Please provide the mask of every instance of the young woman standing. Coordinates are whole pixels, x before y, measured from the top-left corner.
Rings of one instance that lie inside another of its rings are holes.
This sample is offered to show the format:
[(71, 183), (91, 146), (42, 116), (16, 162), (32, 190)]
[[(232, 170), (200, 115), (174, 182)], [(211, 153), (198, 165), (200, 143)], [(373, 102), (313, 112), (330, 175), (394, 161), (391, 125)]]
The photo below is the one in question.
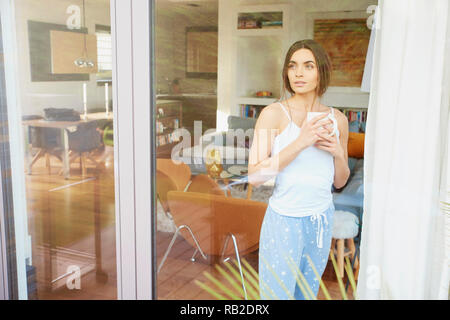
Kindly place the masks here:
[(249, 182), (256, 187), (276, 176), (275, 188), (271, 197), (262, 226), (260, 235), (259, 270), (261, 297), (265, 299), (305, 299), (295, 279), (295, 270), (300, 269), (316, 297), (320, 283), (307, 260), (308, 255), (321, 277), (327, 264), (330, 247), (334, 207), (331, 189), (333, 183), (336, 188), (344, 187), (350, 174), (347, 155), (348, 119), (339, 111), (321, 104), (319, 99), (325, 92), (329, 84), (331, 73), (330, 59), (324, 49), (316, 41), (307, 39), (294, 43), (287, 52), (282, 73), (284, 88), (291, 94), (290, 98), (270, 105), (264, 108), (257, 121), (249, 158)]

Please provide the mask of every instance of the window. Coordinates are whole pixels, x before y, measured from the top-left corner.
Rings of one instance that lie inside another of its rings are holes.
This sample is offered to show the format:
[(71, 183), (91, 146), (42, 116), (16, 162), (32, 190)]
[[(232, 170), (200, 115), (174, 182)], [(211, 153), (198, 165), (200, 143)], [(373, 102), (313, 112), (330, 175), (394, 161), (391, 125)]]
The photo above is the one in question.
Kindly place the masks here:
[(111, 31), (109, 26), (96, 25), (97, 49), (98, 68), (97, 81), (100, 85), (105, 82), (110, 82), (112, 77), (112, 48)]
[(98, 64), (99, 70), (100, 72), (105, 71), (111, 71), (112, 69), (112, 60), (111, 39), (111, 35), (110, 33), (102, 32), (96, 32), (97, 40)]

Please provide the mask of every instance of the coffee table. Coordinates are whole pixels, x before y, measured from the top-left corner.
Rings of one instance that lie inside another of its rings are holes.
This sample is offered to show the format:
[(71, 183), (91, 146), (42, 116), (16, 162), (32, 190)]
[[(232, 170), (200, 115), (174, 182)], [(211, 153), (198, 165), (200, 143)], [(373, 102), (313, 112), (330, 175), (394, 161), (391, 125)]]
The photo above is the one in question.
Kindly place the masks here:
[[(223, 175), (218, 178), (212, 178), (217, 182), (222, 181), (225, 185), (230, 186), (234, 184), (239, 184), (244, 183), (247, 188), (247, 199), (250, 199), (252, 192), (252, 186), (248, 182), (248, 178), (246, 173), (240, 173), (237, 171), (233, 171), (233, 169), (243, 168), (248, 168), (248, 159), (249, 151), (247, 148), (243, 148), (228, 146), (216, 146), (212, 144), (207, 144), (209, 145), (196, 146), (188, 148), (184, 148), (172, 159), (181, 161), (187, 164), (190, 168), (193, 175), (200, 174), (207, 174), (205, 162), (207, 152), (213, 148), (219, 151), (221, 157), (221, 161), (224, 171), (232, 170), (231, 175), (227, 176)], [(226, 195), (231, 196), (229, 188)]]

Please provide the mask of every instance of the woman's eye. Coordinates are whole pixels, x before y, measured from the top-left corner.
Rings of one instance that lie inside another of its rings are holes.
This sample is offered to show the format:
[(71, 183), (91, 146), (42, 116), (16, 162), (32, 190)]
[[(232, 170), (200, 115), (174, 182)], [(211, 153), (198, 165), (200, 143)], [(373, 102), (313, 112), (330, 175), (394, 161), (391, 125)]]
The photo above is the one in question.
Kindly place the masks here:
[(314, 68), (313, 65), (307, 65), (306, 68), (309, 69), (313, 69)]
[(287, 66), (289, 67), (287, 68), (291, 69), (295, 68), (295, 65), (292, 64)]

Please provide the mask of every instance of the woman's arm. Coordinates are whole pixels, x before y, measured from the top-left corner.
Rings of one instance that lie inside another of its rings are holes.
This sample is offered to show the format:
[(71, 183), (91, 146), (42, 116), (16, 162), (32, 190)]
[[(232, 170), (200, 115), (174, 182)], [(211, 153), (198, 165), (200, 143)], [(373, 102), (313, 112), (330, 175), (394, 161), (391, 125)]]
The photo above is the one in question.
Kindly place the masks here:
[(300, 152), (320, 139), (316, 134), (322, 125), (317, 123), (317, 121), (326, 117), (326, 113), (317, 117), (311, 121), (303, 125), (299, 137), (275, 155), (271, 156), (271, 152), (273, 144), (274, 138), (279, 134), (278, 123), (281, 111), (277, 104), (273, 104), (264, 108), (259, 116), (255, 127), (252, 145), (249, 153), (248, 182), (254, 186), (258, 186), (262, 184), (266, 181), (274, 177), (291, 162)]
[(334, 136), (330, 138), (323, 135), (320, 135), (323, 140), (322, 140), (315, 144), (318, 148), (329, 152), (334, 156), (334, 165), (335, 169), (334, 182), (334, 186), (338, 189), (342, 188), (346, 184), (348, 179), (350, 175), (350, 170), (348, 166), (348, 153), (347, 148), (349, 131), (348, 127), (348, 120), (346, 116), (339, 111), (335, 109), (335, 115), (338, 125), (340, 135), (339, 139), (340, 143), (337, 142), (337, 138), (338, 137)]

